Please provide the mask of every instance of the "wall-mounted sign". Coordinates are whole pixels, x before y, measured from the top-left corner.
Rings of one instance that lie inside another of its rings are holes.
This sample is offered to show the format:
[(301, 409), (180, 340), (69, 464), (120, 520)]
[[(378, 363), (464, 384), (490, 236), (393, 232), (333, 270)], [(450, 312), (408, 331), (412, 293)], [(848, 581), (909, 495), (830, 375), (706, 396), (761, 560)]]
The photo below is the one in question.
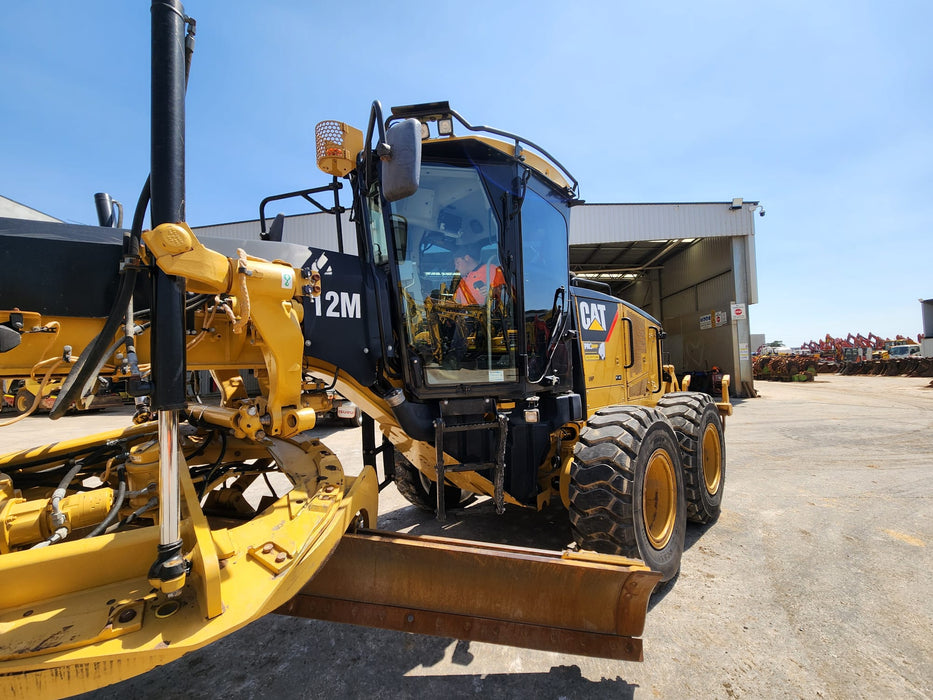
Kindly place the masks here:
[(746, 318), (746, 304), (731, 303), (731, 316), (733, 321), (744, 319)]
[(699, 322), (700, 329), (708, 329), (712, 328), (712, 314), (706, 314), (701, 316)]

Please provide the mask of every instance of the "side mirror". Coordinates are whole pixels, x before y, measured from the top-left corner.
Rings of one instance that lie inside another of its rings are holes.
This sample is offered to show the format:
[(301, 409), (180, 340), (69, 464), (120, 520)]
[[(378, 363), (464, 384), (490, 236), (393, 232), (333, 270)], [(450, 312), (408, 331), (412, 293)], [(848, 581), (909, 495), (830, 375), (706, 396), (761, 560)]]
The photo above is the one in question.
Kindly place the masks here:
[(382, 158), (382, 188), (384, 197), (391, 202), (413, 195), (419, 188), (421, 159), (421, 123), (416, 119), (411, 118), (393, 124), (386, 132), (385, 139), (390, 148), (389, 156)]
[(0, 353), (4, 353), (17, 347), (21, 341), (21, 335), (15, 330), (7, 326), (0, 325)]

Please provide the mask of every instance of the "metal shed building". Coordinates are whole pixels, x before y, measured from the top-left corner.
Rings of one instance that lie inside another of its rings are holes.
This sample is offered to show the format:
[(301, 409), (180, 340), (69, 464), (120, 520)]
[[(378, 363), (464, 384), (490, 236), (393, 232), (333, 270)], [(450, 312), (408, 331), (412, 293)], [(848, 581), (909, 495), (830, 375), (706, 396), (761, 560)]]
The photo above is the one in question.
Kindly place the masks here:
[[(646, 310), (660, 320), (667, 334), (664, 349), (680, 373), (709, 373), (715, 367), (732, 376), (733, 394), (754, 397), (750, 352), (748, 306), (757, 302), (754, 213), (763, 211), (758, 203), (736, 199), (729, 202), (642, 204), (583, 204), (572, 209), (570, 232), (570, 261), (572, 273), (609, 284), (614, 294)], [(339, 249), (333, 215), (319, 213), (286, 217), (283, 240), (331, 250)], [(197, 228), (200, 235), (246, 240), (258, 239), (260, 228), (258, 220)], [(342, 218), (344, 252), (353, 254), (357, 251), (354, 226), (346, 213)]]
[(60, 220), (44, 213), (15, 201), (4, 196), (0, 195), (0, 217), (37, 221), (60, 222)]
[(660, 320), (667, 334), (665, 349), (679, 372), (710, 372), (714, 366), (731, 375), (736, 395), (754, 396), (750, 351), (748, 306), (757, 302), (754, 214), (763, 210), (758, 203), (735, 199), (730, 202), (646, 204), (588, 204), (572, 209), (570, 233), (572, 272), (609, 283), (614, 294), (648, 311)]

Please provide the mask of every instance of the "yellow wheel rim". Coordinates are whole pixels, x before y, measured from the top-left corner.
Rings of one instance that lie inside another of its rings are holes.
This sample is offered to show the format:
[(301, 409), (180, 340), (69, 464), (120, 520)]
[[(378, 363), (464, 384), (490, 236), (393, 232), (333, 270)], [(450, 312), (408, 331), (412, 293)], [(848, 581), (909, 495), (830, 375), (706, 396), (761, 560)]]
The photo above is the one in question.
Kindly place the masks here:
[(661, 550), (669, 543), (675, 528), (677, 511), (676, 480), (673, 463), (668, 453), (662, 449), (658, 449), (650, 456), (646, 470), (643, 497), (643, 511), (644, 525), (650, 544), (656, 549)]
[(28, 397), (24, 394), (17, 394), (15, 398), (15, 407), (18, 412), (23, 413), (30, 407), (31, 403)]
[(719, 489), (722, 477), (722, 447), (719, 432), (715, 425), (709, 424), (706, 428), (703, 435), (702, 448), (702, 466), (706, 490), (711, 495), (715, 495)]

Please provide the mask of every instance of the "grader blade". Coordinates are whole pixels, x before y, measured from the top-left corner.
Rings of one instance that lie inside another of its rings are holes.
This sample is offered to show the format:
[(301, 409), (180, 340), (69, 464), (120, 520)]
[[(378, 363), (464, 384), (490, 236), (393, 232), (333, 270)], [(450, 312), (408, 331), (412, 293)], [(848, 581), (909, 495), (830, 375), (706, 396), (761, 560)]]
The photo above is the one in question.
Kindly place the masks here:
[(572, 654), (641, 662), (643, 630), (649, 596), (661, 577), (636, 560), (587, 552), (555, 552), (486, 543), (373, 531), (346, 534), (323, 569), (295, 596), (275, 612), (287, 615)]

